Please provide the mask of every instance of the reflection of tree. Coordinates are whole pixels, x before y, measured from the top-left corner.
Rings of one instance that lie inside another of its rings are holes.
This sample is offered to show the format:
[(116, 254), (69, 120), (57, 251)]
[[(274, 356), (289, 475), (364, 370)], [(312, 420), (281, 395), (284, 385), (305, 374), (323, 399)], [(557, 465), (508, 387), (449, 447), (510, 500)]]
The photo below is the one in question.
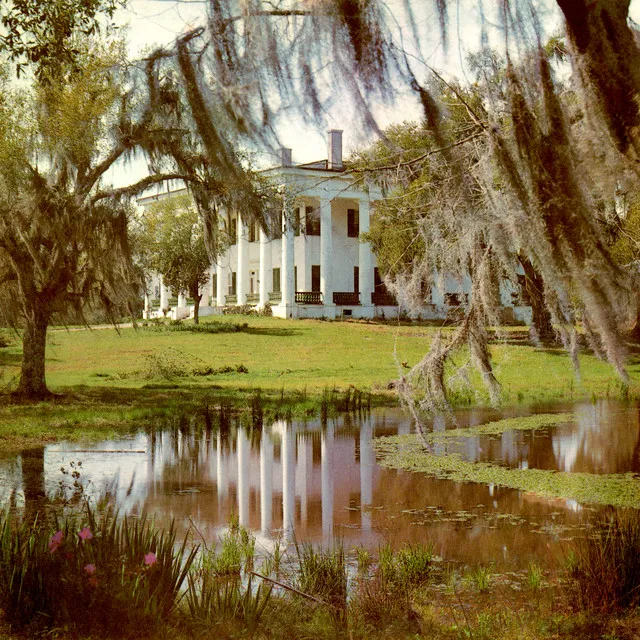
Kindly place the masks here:
[(26, 521), (33, 521), (41, 514), (46, 500), (44, 465), (44, 447), (28, 448), (21, 451), (22, 485), (24, 496), (24, 517)]

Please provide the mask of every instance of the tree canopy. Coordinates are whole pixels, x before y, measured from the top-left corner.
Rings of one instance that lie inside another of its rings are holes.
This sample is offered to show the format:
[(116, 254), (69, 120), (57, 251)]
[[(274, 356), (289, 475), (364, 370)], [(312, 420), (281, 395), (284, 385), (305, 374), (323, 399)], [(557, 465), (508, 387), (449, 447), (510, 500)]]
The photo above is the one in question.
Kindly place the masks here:
[(198, 325), (199, 319), (198, 313), (201, 297), (200, 287), (209, 281), (211, 261), (206, 248), (202, 221), (189, 196), (183, 195), (168, 198), (152, 204), (141, 216), (139, 222), (139, 231), (136, 235), (137, 252), (141, 257), (148, 270), (163, 275), (163, 285), (170, 287), (176, 293), (187, 293), (194, 301), (194, 323)]

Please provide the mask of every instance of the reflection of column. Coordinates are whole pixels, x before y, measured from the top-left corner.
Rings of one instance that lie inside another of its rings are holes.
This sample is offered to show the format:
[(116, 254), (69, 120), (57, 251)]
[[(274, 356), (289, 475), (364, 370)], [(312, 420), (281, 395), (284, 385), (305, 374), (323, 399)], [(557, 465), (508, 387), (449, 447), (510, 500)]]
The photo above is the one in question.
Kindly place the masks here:
[(218, 503), (219, 510), (226, 499), (228, 495), (228, 479), (226, 469), (227, 465), (224, 456), (222, 445), (222, 438), (220, 433), (218, 433), (217, 438), (217, 481)]
[(363, 530), (367, 531), (371, 530), (371, 512), (373, 481), (374, 459), (372, 443), (372, 431), (371, 418), (364, 421), (360, 428), (360, 486), (361, 526)]
[(320, 284), (324, 305), (333, 304), (333, 296), (332, 273), (333, 266), (332, 227), (332, 223), (331, 200), (321, 197), (320, 204), (321, 229), (320, 246)]
[(298, 434), (298, 456), (296, 472), (296, 484), (301, 503), (301, 525), (306, 527), (307, 523), (308, 499), (307, 501), (308, 487), (307, 465), (308, 463), (308, 452), (307, 439), (305, 434)]
[[(360, 305), (372, 305), (372, 300), (373, 282), (374, 278), (373, 273), (373, 266), (371, 246), (369, 242), (365, 242), (359, 241), (359, 279)], [(359, 233), (362, 234), (369, 232), (369, 199), (363, 199), (359, 201)]]
[(246, 297), (248, 290), (249, 253), (248, 236), (248, 229), (245, 221), (239, 213), (237, 219), (237, 255), (238, 259), (236, 287), (237, 301), (238, 306), (246, 304)]
[(260, 227), (260, 253), (259, 257), (260, 261), (259, 268), (259, 304), (260, 308), (264, 308), (269, 301), (269, 289), (271, 285), (272, 275), (271, 250), (269, 243), (269, 238), (264, 230)]
[(293, 210), (290, 203), (285, 205), (283, 216), (282, 257), (281, 288), (283, 305), (292, 305), (295, 298), (294, 291), (295, 287), (294, 266), (294, 237), (293, 222), (292, 218), (293, 214)]
[(273, 485), (273, 442), (270, 434), (263, 430), (261, 439), (260, 462), (260, 474), (261, 516), (261, 531), (266, 534), (272, 526), (272, 507)]
[(238, 468), (237, 479), (238, 503), (238, 516), (239, 524), (246, 527), (249, 525), (249, 461), (250, 451), (248, 438), (243, 428), (239, 428), (237, 434), (237, 464)]
[(332, 537), (333, 529), (333, 471), (332, 459), (334, 439), (333, 425), (328, 425), (321, 435), (321, 460), (322, 524), (323, 536), (328, 537)]
[(283, 480), (283, 529), (289, 532), (293, 532), (294, 527), (295, 505), (295, 442), (292, 425), (287, 424), (282, 433), (282, 458)]

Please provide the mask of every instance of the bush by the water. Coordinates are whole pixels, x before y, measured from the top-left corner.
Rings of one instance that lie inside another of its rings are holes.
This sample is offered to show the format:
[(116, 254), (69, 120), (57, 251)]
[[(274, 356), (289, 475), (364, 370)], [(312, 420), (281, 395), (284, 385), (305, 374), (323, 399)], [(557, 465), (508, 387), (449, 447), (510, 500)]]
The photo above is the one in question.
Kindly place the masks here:
[(83, 517), (71, 517), (61, 524), (54, 522), (52, 527), (37, 521), (17, 523), (6, 511), (0, 518), (0, 602), (6, 619), (15, 629), (28, 628), (34, 633), (40, 629), (66, 628), (88, 634), (99, 633), (120, 635), (136, 628), (153, 628), (170, 615), (179, 601), (183, 585), (198, 551), (197, 547), (187, 548), (187, 538), (177, 547), (174, 528), (159, 532), (145, 517), (119, 520), (111, 509), (101, 515), (88, 508)]
[(616, 511), (602, 517), (596, 521), (590, 534), (586, 539), (576, 544), (569, 555), (568, 562), (569, 573), (573, 578), (578, 600), (576, 604), (579, 608), (606, 611), (640, 606), (640, 512), (631, 509), (624, 511)]

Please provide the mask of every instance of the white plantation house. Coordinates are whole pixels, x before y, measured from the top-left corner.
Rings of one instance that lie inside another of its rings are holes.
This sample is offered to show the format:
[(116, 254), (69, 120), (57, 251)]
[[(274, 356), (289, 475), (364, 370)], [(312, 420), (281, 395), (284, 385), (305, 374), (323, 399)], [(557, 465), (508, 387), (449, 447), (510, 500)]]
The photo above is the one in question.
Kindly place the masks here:
[[(328, 159), (294, 166), (290, 149), (281, 149), (281, 165), (264, 171), (284, 192), (287, 211), (282, 214), (281, 227), (269, 234), (256, 224), (243, 219), (241, 211), (227, 211), (225, 223), (232, 239), (230, 247), (212, 268), (210, 285), (206, 285), (200, 309), (201, 316), (221, 313), (224, 306), (255, 305), (258, 309), (270, 305), (274, 316), (297, 318), (334, 318), (342, 316), (369, 318), (380, 316), (392, 317), (399, 312), (396, 300), (387, 291), (376, 268), (376, 258), (367, 242), (361, 241), (360, 234), (368, 230), (372, 204), (383, 197), (377, 188), (366, 188), (344, 171), (342, 156), (342, 131), (332, 129), (328, 134)], [(420, 315), (429, 318), (445, 317), (452, 306), (458, 306), (469, 290), (469, 283), (449, 277), (440, 277)], [(172, 297), (159, 278), (154, 278), (145, 304), (147, 316), (167, 315), (175, 319), (186, 317), (192, 312), (191, 302), (182, 296)], [(177, 191), (164, 191), (140, 198), (137, 203), (144, 208), (158, 200), (185, 192), (184, 188)], [(503, 303), (509, 307), (517, 297), (515, 289), (503, 292)], [(520, 319), (525, 310), (515, 307), (513, 316)]]

